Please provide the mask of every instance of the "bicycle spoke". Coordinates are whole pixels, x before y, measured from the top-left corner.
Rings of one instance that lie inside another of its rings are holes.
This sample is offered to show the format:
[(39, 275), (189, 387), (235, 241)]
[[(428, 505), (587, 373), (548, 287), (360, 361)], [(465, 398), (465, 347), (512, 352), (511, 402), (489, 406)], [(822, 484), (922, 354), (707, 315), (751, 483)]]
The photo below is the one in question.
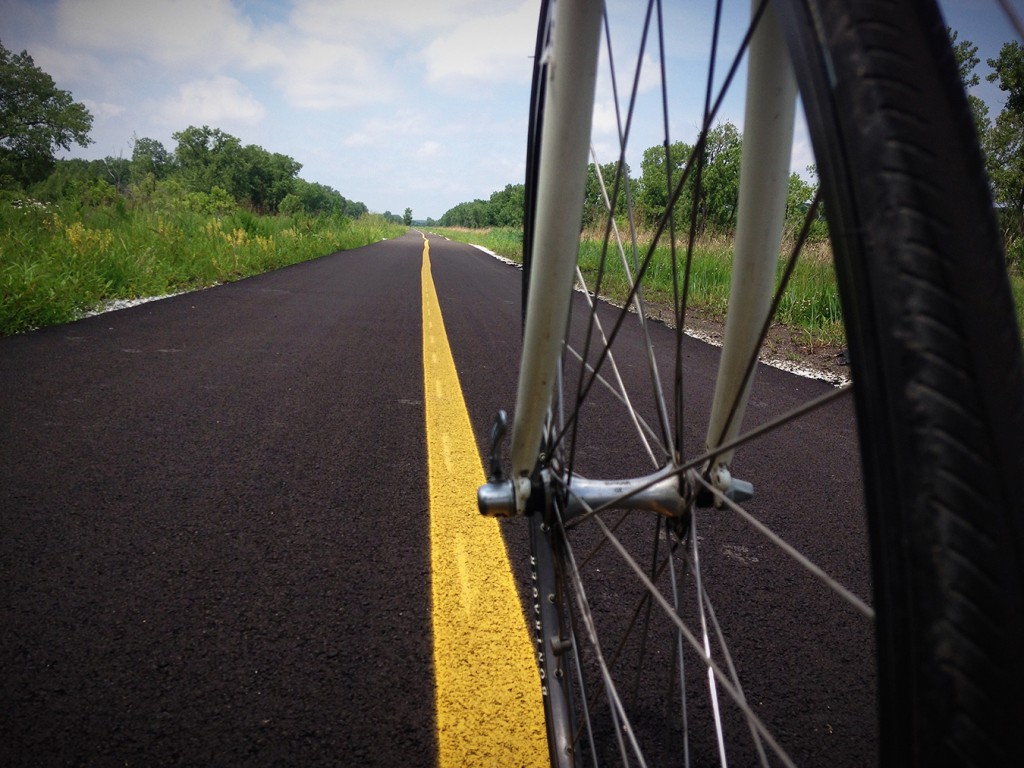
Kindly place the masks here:
[[(647, 312), (642, 290), (638, 290), (633, 298), (637, 319), (644, 337), (648, 368), (652, 384), (654, 400), (658, 408), (658, 414), (662, 428), (663, 445), (672, 445), (672, 427), (668, 413), (647, 321)], [(616, 245), (627, 281), (631, 285), (635, 283), (614, 216), (614, 206), (608, 197), (599, 163), (592, 146), (592, 154), (594, 158), (596, 174), (607, 206), (609, 223), (614, 232)], [(631, 252), (636, 262), (636, 239), (632, 221), (632, 201), (629, 192), (628, 178), (625, 183), (627, 196), (627, 210), (630, 218), (631, 240)], [(597, 321), (596, 311), (591, 310), (592, 321)], [(624, 163), (624, 158), (619, 164), (620, 174)]]
[[(619, 696), (618, 691), (612, 680), (611, 671), (604, 659), (598, 638), (598, 634), (590, 607), (586, 597), (586, 592), (571, 547), (565, 546), (564, 551), (566, 558), (571, 586), (575, 592), (577, 606), (590, 640), (590, 645), (599, 666), (605, 694), (608, 698), (614, 721), (623, 720), (620, 726), (617, 721), (615, 730), (624, 762), (628, 763), (625, 754), (625, 745), (622, 738), (624, 733), (631, 747), (643, 765), (642, 752), (634, 736), (634, 732)], [(557, 518), (557, 525), (562, 529), (562, 523), (560, 513)], [(565, 531), (561, 530), (563, 544)]]
[[(670, 673), (669, 685), (669, 698), (665, 705), (668, 711), (672, 706), (672, 687), (674, 683), (675, 672), (678, 671), (680, 692), (680, 705), (681, 723), (683, 738), (684, 766), (690, 768), (689, 725), (687, 701), (687, 688), (685, 678), (685, 660), (682, 631), (677, 628), (675, 634), (674, 664), (678, 667)], [(680, 609), (680, 597), (675, 574), (674, 560), (669, 556), (668, 562), (671, 573), (672, 595), (672, 604), (674, 612), (678, 617)]]
[(586, 520), (588, 515), (618, 506), (627, 505), (631, 496), (667, 478), (674, 476), (682, 476), (691, 470), (701, 467), (722, 451), (737, 448), (800, 418), (824, 407), (839, 399), (852, 393), (852, 385), (844, 385), (829, 392), (755, 428), (714, 449), (698, 455), (684, 462), (667, 466), (650, 476), (647, 484), (631, 490), (573, 519), (573, 526)]
[[(652, 462), (656, 467), (660, 464), (651, 447), (648, 437), (656, 442), (664, 455), (668, 455), (666, 446), (641, 417), (631, 403), (628, 391), (623, 381), (613, 355), (609, 354), (609, 360), (617, 385), (613, 388), (604, 377), (600, 377), (600, 381), (606, 389), (625, 405), (628, 414), (637, 429), (642, 443)], [(577, 280), (581, 291), (592, 311), (595, 306), (595, 302), (588, 290), (579, 267), (577, 267)], [(595, 311), (592, 315), (593, 322), (603, 344), (608, 346), (608, 340), (600, 320)], [(570, 344), (566, 343), (565, 349), (588, 368), (592, 368), (585, 360), (582, 354), (576, 351)]]
[[(699, 554), (696, 531), (696, 515), (690, 520), (691, 530), (691, 560), (695, 583), (695, 595), (697, 602), (700, 621), (702, 647), (706, 658), (710, 661), (711, 657), (711, 649), (704, 603)], [(714, 673), (709, 667), (707, 683), (713, 710), (713, 716), (720, 762), (723, 767), (727, 765), (726, 749), (717, 689)], [(746, 702), (737, 688), (738, 695), (737, 700), (742, 706), (746, 706)]]
[(801, 566), (834, 592), (866, 618), (873, 620), (875, 615), (873, 608), (814, 563), (809, 558), (783, 539), (740, 505), (728, 498), (719, 489), (697, 474), (696, 479), (705, 490), (714, 495), (716, 502), (730, 509), (742, 518)]
[[(788, 766), (794, 766), (792, 759), (780, 745), (758, 716), (750, 708), (748, 704), (716, 662), (704, 648), (704, 644), (679, 617), (667, 600), (648, 578), (642, 566), (638, 564), (622, 543), (607, 526), (599, 515), (594, 515), (592, 518), (602, 533), (617, 551), (622, 560), (645, 586), (651, 596), (660, 606), (665, 614), (680, 631), (708, 669), (708, 674), (714, 677), (716, 686), (721, 686), (757, 730), (776, 755)], [(602, 659), (602, 673), (608, 672)]]
[(800, 234), (792, 250), (781, 279), (774, 293), (770, 307), (742, 376), (734, 398), (728, 410), (728, 414), (718, 439), (715, 443), (721, 443), (727, 434), (736, 416), (741, 398), (753, 376), (758, 359), (758, 353), (766, 340), (786, 288), (795, 268), (798, 257), (805, 243), (821, 199), (820, 188), (814, 198), (807, 214)]
[[(733, 660), (710, 598), (699, 576), (699, 564), (695, 550), (694, 555), (694, 570), (696, 574), (696, 586), (702, 606), (706, 608), (708, 616), (715, 631), (717, 641), (726, 662), (730, 677), (742, 702), (742, 706), (747, 706), (747, 701)], [(757, 730), (748, 722), (751, 734), (762, 766), (767, 766), (768, 762), (763, 743)], [(691, 535), (696, 543), (696, 518), (691, 523)]]
[[(747, 759), (750, 763), (794, 765), (793, 758), (750, 705), (725, 628), (720, 623), (705, 580), (723, 567), (714, 549), (701, 553), (694, 500), (699, 492), (732, 513), (868, 617), (872, 610), (747, 510), (723, 499), (704, 475), (717, 457), (820, 409), (849, 393), (849, 387), (829, 392), (737, 434), (729, 429), (738, 418), (736, 404), (728, 405), (721, 440), (688, 457), (685, 450), (684, 340), (699, 239), (696, 202), (678, 232), (674, 210), (686, 194), (700, 197), (713, 126), (766, 11), (767, 0), (757, 3), (716, 84), (716, 62), (722, 38), (723, 2), (714, 2), (714, 28), (699, 131), (680, 168), (672, 163), (663, 9), (660, 0), (650, 0), (640, 11), (640, 32), (630, 90), (621, 93), (609, 13), (605, 10), (602, 29), (618, 146), (613, 173), (602, 167), (599, 146), (592, 140), (588, 149), (594, 172), (590, 199), (599, 200), (598, 259), (586, 272), (578, 263), (574, 280), (584, 301), (571, 300), (554, 401), (543, 444), (551, 504), (546, 513), (564, 590), (563, 625), (574, 640), (564, 657), (578, 714), (570, 732), (575, 748), (592, 759), (643, 765), (660, 759), (649, 754), (636, 728), (651, 730), (646, 718), (651, 699), (664, 700), (666, 742), (682, 738), (681, 757), (686, 765)], [(626, 162), (630, 133), (634, 130), (643, 67), (659, 74), (663, 129), (666, 207), (641, 240), (633, 188)], [(640, 455), (655, 468), (642, 487), (596, 505), (578, 496), (601, 487), (584, 483), (574, 492), (574, 471), (590, 475), (590, 409), (602, 409), (607, 402), (621, 407), (621, 427)], [(662, 299), (647, 290), (664, 238), (671, 269), (671, 307), (664, 307), (675, 325), (671, 363), (655, 345), (647, 307)], [(752, 354), (743, 356), (741, 393), (756, 369), (761, 349), (816, 217), (821, 199), (815, 196), (774, 288), (767, 316)], [(630, 497), (674, 477), (687, 506), (676, 518), (650, 517), (651, 511), (630, 510)], [(621, 276), (625, 297), (616, 308), (602, 301)], [(658, 62), (650, 67), (646, 54), (656, 48)], [(635, 355), (624, 349), (626, 343), (641, 345)], [(737, 735), (746, 744), (733, 757)]]
[(1024, 40), (1024, 20), (1014, 7), (1010, 4), (1010, 0), (998, 0), (1006, 15), (1009, 21), (1014, 28), (1020, 38)]
[[(639, 697), (641, 681), (651, 623), (652, 604), (645, 594), (645, 598), (641, 601), (646, 609), (641, 634), (641, 639), (633, 690), (633, 700), (637, 701)], [(659, 517), (655, 519), (653, 547), (651, 554), (651, 569), (650, 573), (652, 581), (657, 582), (660, 571), (658, 564), (658, 558), (660, 546), (660, 534), (663, 520)]]
[[(935, 629), (953, 648), (963, 635), (946, 582), (936, 587), (936, 609), (916, 604), (935, 585), (930, 544), (944, 537), (930, 492), (952, 505), (947, 475), (995, 509), (1009, 508), (1004, 487), (988, 491), (949, 464), (936, 475), (927, 436), (971, 431), (946, 406), (961, 395), (977, 410), (1014, 399), (974, 369), (947, 361), (965, 344), (1015, 359), (988, 320), (942, 323), (948, 357), (918, 327), (929, 318), (955, 318), (989, 280), (965, 272), (970, 231), (946, 203), (962, 201), (987, 245), (992, 245), (974, 191), (953, 189), (928, 164), (946, 146), (961, 147), (956, 125), (968, 124), (935, 10), (909, 0), (847, 8), (827, 0), (706, 0), (704, 9), (652, 0), (633, 7), (573, 0), (543, 0), (531, 109), (524, 256), (529, 252), (523, 355), (512, 437), (512, 478), (489, 483), (480, 506), (493, 514), (531, 514), (537, 644), (555, 764), (795, 765), (834, 743), (839, 763), (854, 753), (873, 760), (868, 709), (884, 701), (879, 758), (903, 763), (899, 735), (914, 729), (904, 714), (931, 707), (910, 692), (950, 676), (933, 657), (907, 664), (909, 652), (931, 653), (920, 632)], [(778, 332), (808, 316), (823, 340), (845, 325), (859, 389), (800, 383), (759, 363), (786, 338)], [(1001, 483), (1015, 445), (987, 413), (969, 422), (990, 427), (991, 446), (972, 433), (956, 436)], [(868, 132), (855, 123), (862, 105), (895, 103), (920, 74), (919, 101), (875, 114)], [(720, 353), (684, 338), (722, 312), (729, 306)], [(792, 172), (806, 151), (805, 127), (822, 181), (809, 186)], [(950, 161), (978, 190), (985, 185), (973, 148)], [(817, 272), (834, 258), (844, 318)], [(885, 636), (877, 669), (870, 665), (875, 604)], [(965, 563), (976, 563), (983, 543), (964, 530)], [(938, 404), (916, 394), (923, 378), (947, 399)], [(950, 566), (968, 589), (976, 575), (958, 562)], [(947, 127), (933, 131), (925, 107), (934, 105)], [(966, 286), (950, 285), (946, 262), (959, 267)], [(863, 487), (870, 530), (854, 514)], [(1020, 543), (1004, 523), (992, 520), (1008, 541)], [(931, 81), (929, 61), (950, 69)], [(855, 425), (865, 483), (858, 482)], [(699, 32), (700, 49), (680, 33)]]

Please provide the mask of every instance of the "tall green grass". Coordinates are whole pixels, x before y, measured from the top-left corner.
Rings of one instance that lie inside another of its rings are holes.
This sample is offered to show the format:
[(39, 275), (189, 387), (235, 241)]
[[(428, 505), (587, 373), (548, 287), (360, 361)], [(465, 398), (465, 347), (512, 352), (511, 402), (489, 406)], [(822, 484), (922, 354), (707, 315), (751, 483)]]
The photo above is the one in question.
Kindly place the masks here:
[[(841, 311), (828, 242), (816, 241), (807, 245), (781, 301), (777, 321), (796, 333), (796, 339), (806, 346), (842, 346), (845, 342)], [(715, 318), (724, 319), (728, 303), (733, 245), (730, 237), (712, 236), (699, 239), (695, 248), (689, 282), (689, 305)], [(519, 230), (495, 228), (477, 230), (456, 228), (437, 230), (451, 239), (482, 245), (519, 263), (522, 259), (522, 236)], [(668, 246), (658, 246), (645, 276), (645, 295), (649, 304), (672, 304), (672, 256)], [(582, 233), (580, 244), (581, 267), (590, 285), (596, 275), (604, 234), (595, 230)], [(616, 257), (607, 263), (601, 287), (602, 296), (622, 302), (628, 294), (628, 285), (620, 259)], [(1009, 271), (1011, 288), (1015, 299), (1018, 325), (1024, 336), (1024, 277), (1016, 266)], [(677, 261), (685, 251), (681, 243), (677, 251)], [(780, 256), (779, 277), (784, 268)], [(627, 260), (632, 264), (632, 254), (627, 253)]]
[(113, 300), (162, 295), (234, 280), (401, 234), (406, 228), (388, 223), (383, 217), (371, 216), (355, 221), (344, 218), (262, 217), (240, 209), (221, 217), (173, 208), (131, 208), (122, 202), (96, 207), (49, 205), (9, 199), (0, 200), (0, 335), (8, 335), (34, 328), (70, 321)]
[(499, 227), (480, 229), (452, 228), (434, 228), (428, 230), (453, 240), (482, 246), (504, 257), (510, 259), (518, 263), (522, 263), (522, 231), (518, 229)]
[[(844, 339), (839, 299), (827, 244), (812, 243), (806, 246), (804, 257), (799, 261), (780, 301), (776, 322), (798, 331), (807, 346), (842, 344)], [(688, 306), (714, 318), (724, 318), (727, 310), (732, 269), (733, 245), (731, 238), (720, 236), (702, 237), (695, 245), (687, 290)], [(668, 244), (656, 248), (644, 275), (645, 298), (649, 305), (673, 305), (675, 293), (684, 291), (685, 248), (678, 243), (675, 258), (677, 266), (673, 277), (673, 255)], [(624, 266), (622, 255), (613, 253), (614, 258), (606, 259), (600, 294), (621, 302), (628, 296), (630, 283), (626, 273), (626, 266), (633, 276), (646, 256), (646, 249), (639, 249), (636, 254), (626, 250)], [(581, 269), (590, 286), (596, 277), (603, 243), (592, 235), (581, 240)], [(780, 281), (785, 264), (780, 258), (777, 277)]]
[[(831, 255), (826, 243), (814, 242), (807, 246), (780, 304), (778, 322), (795, 330), (807, 346), (842, 344), (844, 339), (838, 293), (831, 264)], [(732, 267), (733, 247), (732, 238), (724, 236), (704, 236), (695, 245), (688, 287), (688, 305), (714, 318), (724, 318), (727, 309)], [(685, 247), (679, 242), (676, 249), (677, 275), (673, 277), (673, 254), (668, 244), (658, 245), (644, 276), (645, 298), (651, 308), (672, 305), (674, 280), (681, 280)], [(447, 228), (432, 230), (451, 239), (481, 245), (501, 255), (522, 263), (522, 233), (518, 230), (499, 228), (480, 229)], [(620, 303), (628, 297), (630, 284), (622, 258), (613, 248), (601, 278), (600, 295)], [(592, 288), (597, 277), (603, 246), (603, 231), (589, 230), (581, 234), (579, 264), (588, 285)], [(647, 253), (642, 244), (635, 255), (628, 247), (624, 255), (632, 275)], [(784, 267), (780, 259), (779, 277)]]

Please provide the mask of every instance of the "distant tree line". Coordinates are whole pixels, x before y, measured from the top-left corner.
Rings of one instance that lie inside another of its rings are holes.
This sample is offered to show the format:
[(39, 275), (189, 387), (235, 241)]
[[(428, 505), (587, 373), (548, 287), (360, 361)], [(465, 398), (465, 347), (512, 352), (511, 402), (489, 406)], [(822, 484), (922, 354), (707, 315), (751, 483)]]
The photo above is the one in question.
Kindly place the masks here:
[(83, 104), (74, 102), (70, 93), (57, 88), (52, 78), (36, 66), (27, 51), (15, 55), (0, 43), (0, 189), (25, 191), (35, 197), (48, 200), (109, 194), (108, 188), (126, 197), (173, 196), (183, 198), (190, 207), (212, 212), (238, 206), (260, 214), (286, 213), (331, 214), (356, 218), (368, 212), (364, 203), (348, 200), (332, 187), (299, 179), (301, 164), (289, 156), (270, 152), (254, 144), (243, 145), (241, 140), (217, 128), (190, 126), (171, 135), (177, 145), (170, 151), (158, 140), (146, 137), (134, 139), (130, 158), (109, 156), (101, 160), (57, 160), (55, 154), (74, 145), (87, 146), (93, 117)]
[[(643, 153), (639, 176), (625, 163), (621, 169), (618, 162), (589, 164), (581, 226), (586, 228), (603, 226), (607, 220), (606, 212), (613, 199), (615, 219), (624, 220), (632, 209), (636, 226), (655, 228), (666, 214), (670, 198), (667, 178), (673, 179), (673, 186), (683, 175), (695, 156), (694, 147), (683, 142), (675, 142), (667, 149), (663, 146), (652, 146)], [(726, 122), (710, 130), (705, 142), (700, 191), (695, 197), (694, 186), (695, 173), (691, 173), (672, 211), (672, 220), (677, 230), (687, 232), (693, 215), (699, 232), (731, 232), (735, 224), (742, 136), (732, 123)], [(480, 199), (460, 204), (447, 211), (438, 222), (441, 226), (484, 227), (523, 227), (524, 185), (508, 185), (485, 200)], [(797, 221), (815, 194), (815, 185), (805, 181), (797, 174), (792, 174), (789, 183), (789, 217)], [(671, 177), (667, 175), (666, 166), (670, 166)]]
[(176, 193), (190, 201), (192, 207), (211, 213), (238, 206), (260, 214), (335, 214), (356, 218), (368, 212), (362, 202), (351, 201), (329, 186), (304, 180), (297, 175), (302, 165), (289, 156), (270, 152), (256, 145), (243, 145), (239, 139), (216, 128), (191, 126), (171, 135), (177, 146), (170, 152), (159, 141), (146, 137), (134, 139), (131, 157), (107, 157), (101, 160), (55, 160), (47, 176), (21, 185), (35, 197), (50, 200), (77, 196), (90, 185), (107, 183), (122, 195), (144, 199), (161, 194)]
[(502, 190), (494, 192), (488, 200), (477, 199), (471, 202), (460, 203), (446, 212), (436, 223), (441, 226), (449, 226), (473, 228), (497, 227), (522, 227), (524, 202), (524, 185), (520, 184), (515, 185), (509, 184)]

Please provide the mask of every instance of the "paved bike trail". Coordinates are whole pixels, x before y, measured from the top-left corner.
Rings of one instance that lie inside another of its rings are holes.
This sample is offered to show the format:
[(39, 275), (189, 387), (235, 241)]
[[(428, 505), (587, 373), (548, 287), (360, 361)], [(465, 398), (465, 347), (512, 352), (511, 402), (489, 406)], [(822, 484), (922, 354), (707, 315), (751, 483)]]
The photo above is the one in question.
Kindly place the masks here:
[(429, 577), (420, 337), (420, 237), (409, 236), (243, 281), (0, 341), (0, 574), (5, 594), (0, 650), (4, 670), (0, 714), (0, 763), (7, 765), (337, 765), (430, 765), (434, 763)]
[[(5, 592), (0, 640), (0, 763), (12, 765), (435, 765), (436, 759), (420, 294), (422, 237), (414, 234), (257, 277), (0, 341), (0, 576)], [(478, 446), (484, 452), (493, 411), (513, 406), (520, 308), (518, 271), (470, 247), (430, 237), (433, 278)], [(777, 522), (784, 532), (828, 525), (812, 554), (846, 574), (850, 534), (822, 510), (837, 488), (851, 483), (849, 419), (842, 418), (833, 436), (799, 434), (789, 450), (821, 462), (825, 443), (835, 448), (837, 466), (803, 506), (790, 501), (783, 483)], [(785, 705), (810, 742), (850, 740), (850, 765), (862, 761), (872, 725), (863, 721), (863, 702), (846, 717), (810, 711), (798, 694)], [(819, 654), (835, 654), (826, 641), (836, 628), (820, 621), (785, 627), (753, 616), (767, 635), (813, 635)], [(508, 553), (517, 570), (526, 564), (523, 521), (504, 523)], [(694, 392), (714, 373), (714, 350), (693, 345)], [(762, 557), (762, 545), (732, 533), (727, 553), (740, 563)], [(845, 649), (834, 659), (835, 689), (860, 673)], [(795, 655), (768, 673), (784, 682), (803, 661)], [(768, 418), (769, 409), (755, 391), (750, 419)], [(777, 386), (785, 373), (759, 373), (759, 386)], [(807, 593), (788, 588), (798, 606)], [(793, 392), (793, 379), (782, 378), (782, 391)]]

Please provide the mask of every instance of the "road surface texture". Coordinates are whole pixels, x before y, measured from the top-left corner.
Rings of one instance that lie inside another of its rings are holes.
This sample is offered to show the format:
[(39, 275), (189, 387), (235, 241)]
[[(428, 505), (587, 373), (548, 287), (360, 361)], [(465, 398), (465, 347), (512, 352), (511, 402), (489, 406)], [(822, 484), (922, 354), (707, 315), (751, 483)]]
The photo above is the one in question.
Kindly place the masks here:
[[(0, 628), (0, 766), (302, 765), (434, 766), (437, 759), (421, 302), (422, 236), (413, 234), (257, 277), (0, 340), (0, 576), (5, 594)], [(702, 530), (720, 556), (706, 567), (731, 615), (722, 622), (736, 633), (735, 649), (764, 675), (755, 695), (783, 719), (800, 757), (810, 765), (868, 765), (874, 738), (869, 627), (853, 616), (836, 624), (828, 597), (736, 520), (721, 519)], [(783, 474), (759, 455), (745, 465), (773, 527), (804, 542), (811, 556), (865, 597), (871, 591), (859, 560), (864, 534), (855, 515), (859, 483), (850, 405), (845, 401), (767, 440), (803, 466), (813, 482)], [(484, 451), (493, 413), (514, 405), (519, 326), (519, 271), (472, 248), (429, 236), (433, 280), (478, 446)], [(748, 418), (754, 423), (829, 386), (766, 368), (760, 372)], [(687, 340), (688, 385), (701, 400), (716, 367), (716, 349)], [(515, 519), (501, 527), (521, 589), (526, 583), (526, 526)], [(792, 680), (812, 666), (823, 668), (808, 684), (820, 689), (809, 700)], [(769, 595), (789, 615), (753, 611), (753, 595)], [(671, 330), (655, 324), (656, 344), (671, 344)], [(766, 663), (766, 643), (787, 649)]]

